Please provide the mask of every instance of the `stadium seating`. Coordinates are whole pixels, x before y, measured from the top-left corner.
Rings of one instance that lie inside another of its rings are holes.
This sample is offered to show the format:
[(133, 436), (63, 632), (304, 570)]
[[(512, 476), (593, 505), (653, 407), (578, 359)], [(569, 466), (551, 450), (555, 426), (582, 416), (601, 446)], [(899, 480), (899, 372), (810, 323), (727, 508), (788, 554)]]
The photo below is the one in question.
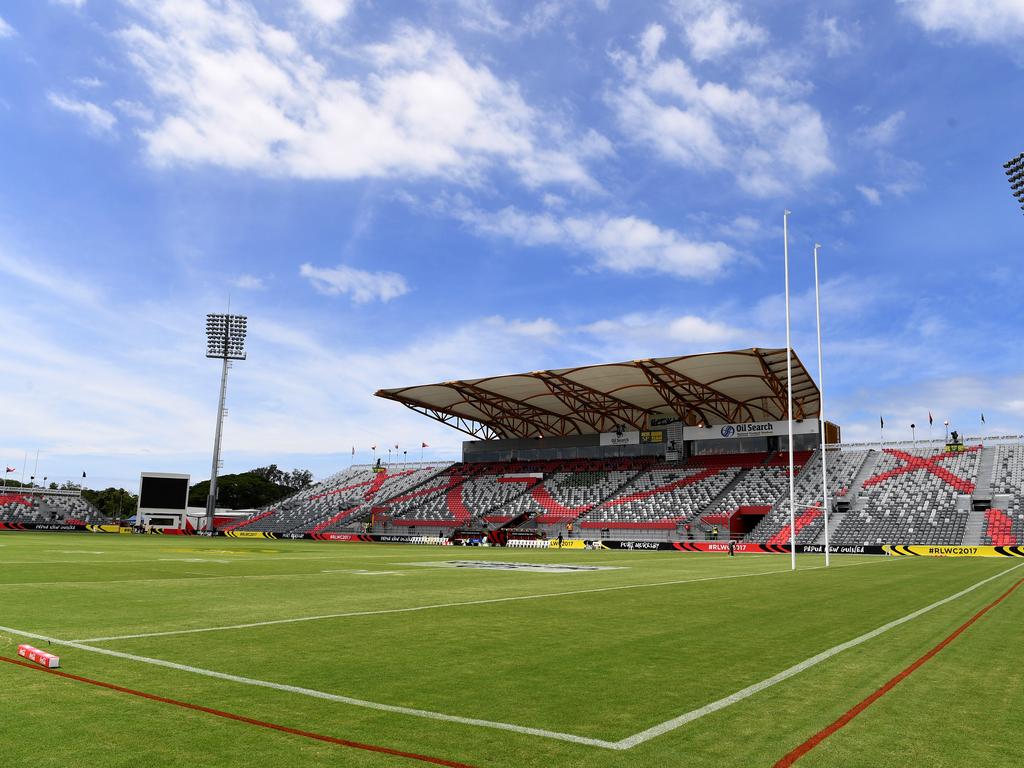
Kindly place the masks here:
[(348, 519), (369, 513), (372, 507), (382, 500), (405, 493), (433, 479), (450, 465), (444, 464), (411, 464), (386, 467), (378, 473), (371, 465), (355, 465), (315, 484), (272, 506), (259, 511), (245, 520), (232, 526), (235, 530), (258, 531), (281, 533), (300, 533), (341, 527)]
[(864, 481), (861, 495), (854, 503), (833, 536), (834, 543), (859, 544), (905, 543), (910, 544), (957, 544), (963, 541), (969, 514), (969, 497), (958, 507), (957, 498), (974, 492), (981, 448), (970, 448), (963, 452), (905, 451), (887, 449), (880, 455), (875, 475)]
[[(991, 493), (993, 497), (1007, 497), (1004, 509), (997, 510), (1009, 521), (1009, 531), (1005, 530), (1005, 524), (1002, 518), (996, 518), (996, 533), (1003, 539), (1012, 538), (1016, 544), (1024, 543), (1024, 445), (1000, 445), (995, 447), (996, 453), (991, 476)], [(996, 543), (988, 531), (993, 521), (985, 520), (987, 524), (982, 543)]]
[[(822, 475), (820, 451), (815, 451), (797, 472), (794, 485), (795, 516), (799, 517), (815, 505), (820, 513), (809, 516), (797, 525), (797, 544), (814, 543), (821, 533), (824, 525), (824, 516), (821, 512), (821, 493)], [(833, 509), (836, 500), (845, 497), (856, 475), (868, 456), (869, 451), (843, 451), (830, 449), (826, 458), (829, 492)], [(779, 533), (786, 532), (781, 543), (789, 543), (789, 503), (788, 484), (784, 471), (782, 477), (783, 486), (779, 494), (772, 502), (772, 509), (745, 539), (750, 541), (778, 543)]]
[(107, 522), (107, 518), (90, 503), (76, 492), (56, 492), (42, 489), (26, 490), (6, 491), (0, 498), (0, 522), (9, 523), (65, 523), (72, 522), (94, 524)]

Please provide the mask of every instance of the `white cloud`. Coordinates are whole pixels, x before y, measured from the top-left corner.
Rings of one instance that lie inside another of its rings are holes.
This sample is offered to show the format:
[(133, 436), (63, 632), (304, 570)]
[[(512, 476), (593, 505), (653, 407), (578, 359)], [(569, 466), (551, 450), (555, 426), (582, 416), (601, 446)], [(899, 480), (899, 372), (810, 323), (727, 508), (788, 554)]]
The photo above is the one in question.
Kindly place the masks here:
[(234, 286), (243, 290), (262, 290), (266, 287), (263, 279), (257, 276), (247, 274), (243, 274), (237, 278), (232, 283)]
[(881, 199), (880, 192), (875, 188), (863, 185), (857, 185), (856, 188), (864, 197), (869, 203), (876, 206), (881, 204)]
[(51, 3), (58, 5), (80, 9), (86, 5), (87, 0), (50, 0)]
[(56, 108), (74, 115), (84, 120), (90, 131), (96, 134), (111, 133), (116, 125), (117, 121), (116, 117), (106, 110), (89, 101), (73, 99), (56, 93), (51, 92), (47, 94), (49, 103)]
[(808, 103), (769, 88), (739, 87), (712, 81), (701, 82), (682, 59), (657, 60), (646, 62), (625, 54), (617, 54), (624, 82), (606, 96), (625, 135), (651, 147), (664, 159), (688, 168), (731, 172), (745, 191), (763, 197), (782, 194), (795, 185), (805, 186), (834, 169), (825, 124), (819, 112)]
[(155, 119), (153, 111), (141, 103), (128, 100), (120, 99), (115, 101), (113, 106), (124, 116), (137, 120), (145, 122), (151, 122)]
[(0, 39), (14, 36), (16, 33), (13, 27), (0, 16)]
[[(554, 115), (541, 114), (526, 102), (515, 83), (498, 78), (488, 67), (467, 61), (450, 41), (425, 30), (402, 26), (385, 42), (346, 51), (346, 56), (327, 65), (305, 50), (293, 34), (263, 22), (250, 6), (230, 1), (212, 6), (202, 2), (182, 3), (166, 2), (134, 5), (142, 19), (119, 35), (155, 95), (156, 124), (141, 134), (155, 164), (207, 164), (301, 178), (355, 179), (381, 177), (415, 178), (440, 177), (475, 184), (484, 170), (499, 164), (511, 169), (530, 187), (557, 182), (594, 190), (597, 186), (584, 166), (588, 153), (600, 150), (599, 142), (572, 136)], [(358, 74), (336, 75), (331, 69), (346, 65)]]
[(301, 4), (305, 11), (319, 21), (328, 24), (335, 24), (350, 13), (354, 4), (354, 0), (301, 0)]
[(646, 351), (652, 351), (655, 345), (672, 346), (672, 352), (716, 348), (742, 342), (749, 337), (749, 331), (721, 322), (690, 314), (675, 316), (662, 313), (633, 313), (612, 319), (604, 319), (585, 326), (581, 330), (609, 344), (633, 348), (639, 345)]
[(99, 88), (105, 85), (103, 81), (95, 77), (80, 77), (75, 79), (74, 83), (79, 86), (84, 88), (93, 89)]
[(322, 268), (306, 263), (300, 266), (300, 275), (308, 279), (317, 291), (327, 295), (349, 295), (355, 303), (365, 303), (376, 300), (386, 302), (408, 293), (409, 289), (404, 276), (391, 272), (370, 272), (342, 265), (331, 268)]
[(467, 29), (494, 34), (498, 34), (507, 31), (511, 25), (494, 6), (491, 0), (455, 0), (460, 13), (459, 21), (460, 25)]
[(896, 137), (906, 118), (905, 112), (901, 110), (894, 113), (878, 123), (861, 128), (855, 134), (858, 142), (872, 148), (889, 146), (895, 141)]
[(656, 24), (652, 24), (647, 27), (642, 35), (640, 44), (641, 58), (644, 64), (651, 64), (658, 56), (660, 49), (666, 38), (666, 32), (663, 26)]
[(859, 32), (856, 23), (844, 24), (836, 17), (827, 17), (821, 20), (816, 34), (823, 38), (828, 56), (833, 58), (848, 54), (859, 47), (860, 43)]
[(479, 233), (509, 238), (518, 243), (530, 246), (556, 245), (591, 254), (596, 268), (625, 273), (662, 273), (685, 278), (712, 279), (719, 276), (736, 254), (726, 243), (694, 241), (671, 229), (664, 229), (649, 221), (632, 216), (618, 217), (595, 215), (557, 217), (549, 213), (531, 214), (509, 207), (493, 213), (457, 206), (454, 215)]
[(982, 43), (1010, 43), (1024, 37), (1024, 4), (1019, 0), (898, 0), (916, 22), (927, 31), (935, 33), (949, 33), (959, 38)]
[(690, 44), (693, 57), (699, 62), (722, 57), (740, 48), (763, 43), (769, 38), (765, 29), (744, 19), (737, 4), (720, 0), (676, 0), (673, 5), (676, 17), (684, 29), (684, 33)]

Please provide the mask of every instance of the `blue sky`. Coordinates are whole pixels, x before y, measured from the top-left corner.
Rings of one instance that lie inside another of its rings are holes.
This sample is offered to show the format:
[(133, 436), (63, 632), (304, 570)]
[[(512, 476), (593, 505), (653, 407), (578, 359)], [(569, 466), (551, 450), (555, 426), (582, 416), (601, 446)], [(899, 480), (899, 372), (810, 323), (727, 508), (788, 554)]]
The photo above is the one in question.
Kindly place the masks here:
[(990, 433), (1019, 433), (1024, 419), (1020, 262), (1024, 223), (1000, 166), (1024, 148), (1021, 78), (1024, 5), (1018, 0), (930, 0), (798, 2), (564, 0), (389, 2), (385, 0), (62, 0), (23, 2), (0, 3), (0, 268), (4, 354), (2, 457), (18, 470), (40, 450), (39, 474), (60, 480), (89, 472), (91, 485), (135, 485), (141, 470), (208, 473), (219, 366), (204, 358), (204, 315), (227, 308), (250, 315), (249, 359), (232, 370), (224, 444), (226, 472), (272, 462), (326, 474), (387, 444), (441, 458), (457, 457), (462, 435), (371, 395), (381, 387), (542, 368), (753, 346), (784, 346), (781, 210), (790, 208), (795, 350), (816, 371), (811, 248), (822, 243), (827, 408), (848, 441), (874, 439), (881, 413), (894, 440), (927, 423), (927, 411), (973, 434), (983, 410)]

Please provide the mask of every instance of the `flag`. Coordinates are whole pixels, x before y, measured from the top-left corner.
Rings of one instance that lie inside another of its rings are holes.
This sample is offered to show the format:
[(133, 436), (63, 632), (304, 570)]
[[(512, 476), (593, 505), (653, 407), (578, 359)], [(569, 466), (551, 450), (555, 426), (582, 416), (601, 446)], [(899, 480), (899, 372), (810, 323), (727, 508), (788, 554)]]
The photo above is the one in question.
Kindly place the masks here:
[(929, 426), (932, 426), (933, 422), (933, 418), (931, 413), (929, 410), (928, 415)]
[(351, 455), (354, 456), (355, 454), (355, 449), (353, 445), (351, 452)]
[(880, 416), (880, 429), (884, 429), (884, 420), (882, 416)]
[(421, 443), (421, 448), (425, 448), (430, 446), (424, 442)]
[(377, 447), (376, 445), (372, 445), (371, 448), (372, 451), (375, 451)]
[(397, 444), (395, 444), (394, 448), (396, 451), (399, 450), (399, 445)]
[(984, 423), (985, 423), (985, 418), (983, 412), (981, 415), (981, 422)]
[(16, 468), (10, 466), (6, 466), (6, 473), (9, 473), (16, 472)]
[(86, 478), (86, 476), (87, 476), (85, 471), (83, 471), (82, 474), (82, 478)]

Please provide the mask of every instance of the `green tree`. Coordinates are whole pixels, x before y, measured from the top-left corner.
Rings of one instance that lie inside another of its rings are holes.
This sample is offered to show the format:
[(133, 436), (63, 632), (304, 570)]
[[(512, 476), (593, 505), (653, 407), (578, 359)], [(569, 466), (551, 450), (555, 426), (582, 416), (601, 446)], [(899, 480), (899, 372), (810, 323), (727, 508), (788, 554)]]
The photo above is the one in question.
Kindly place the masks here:
[[(218, 507), (232, 509), (247, 509), (256, 508), (272, 504), (294, 493), (294, 489), (285, 485), (272, 482), (256, 470), (244, 473), (218, 476)], [(189, 492), (189, 506), (205, 507), (209, 489), (209, 481), (203, 481), (192, 486)]]
[(106, 516), (116, 519), (127, 518), (135, 514), (137, 508), (138, 496), (122, 488), (109, 487), (102, 490), (95, 490), (87, 489), (82, 491), (82, 496), (96, 507)]

